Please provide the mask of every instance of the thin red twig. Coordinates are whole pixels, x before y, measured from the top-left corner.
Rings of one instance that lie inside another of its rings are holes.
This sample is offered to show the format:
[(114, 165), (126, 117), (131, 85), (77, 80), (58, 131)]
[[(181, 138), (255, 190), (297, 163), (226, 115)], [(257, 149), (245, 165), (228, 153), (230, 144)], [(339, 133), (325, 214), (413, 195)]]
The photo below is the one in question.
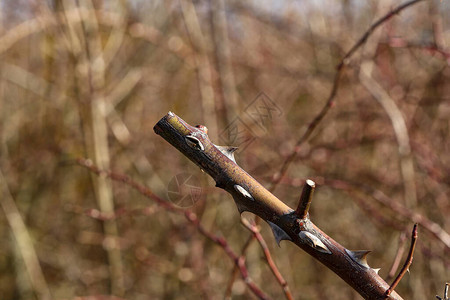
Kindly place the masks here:
[(269, 249), (259, 230), (256, 225), (251, 223), (246, 218), (241, 218), (241, 221), (244, 226), (251, 231), (253, 235), (259, 243), (264, 253), (267, 262), (272, 272), (282, 288), (285, 294), (286, 299), (290, 300), (294, 299), (291, 293), (287, 282), (282, 275), (275, 264), (273, 260)]
[(342, 67), (343, 64), (346, 64), (346, 62), (354, 53), (360, 47), (365, 43), (370, 35), (380, 26), (395, 15), (400, 13), (401, 11), (410, 6), (424, 0), (413, 0), (404, 3), (400, 5), (394, 9), (390, 12), (379, 19), (369, 27), (369, 28), (350, 50), (347, 53), (342, 60), (338, 68)]
[(146, 197), (152, 199), (160, 206), (169, 211), (180, 214), (184, 214), (187, 220), (204, 236), (221, 247), (232, 260), (239, 270), (244, 281), (250, 290), (260, 299), (272, 299), (264, 293), (252, 280), (245, 265), (245, 257), (237, 255), (228, 244), (225, 238), (215, 235), (208, 231), (199, 221), (196, 214), (187, 209), (183, 209), (157, 196), (148, 188), (131, 179), (129, 176), (99, 169), (97, 166), (93, 165), (92, 161), (88, 159), (80, 159), (82, 158), (76, 160), (79, 165), (100, 176), (105, 176), (115, 181), (120, 181), (133, 188)]
[(337, 67), (337, 72), (334, 78), (333, 85), (327, 100), (324, 106), (317, 116), (313, 120), (309, 125), (307, 129), (297, 142), (293, 152), (286, 158), (281, 167), (279, 172), (274, 176), (271, 187), (270, 186), (269, 191), (273, 192), (300, 150), (300, 146), (307, 140), (334, 104), (334, 100), (338, 91), (340, 80), (344, 67), (350, 58), (367, 40), (374, 31), (385, 22), (408, 7), (423, 0), (412, 0), (400, 5), (373, 23), (360, 38), (343, 57)]
[(389, 288), (386, 292), (386, 297), (388, 297), (396, 287), (400, 281), (409, 269), (409, 267), (412, 263), (413, 259), (413, 256), (417, 240), (418, 235), (417, 230), (418, 224), (416, 223), (413, 228), (412, 233), (411, 244), (409, 252), (406, 260), (404, 265), (399, 273)]
[(240, 271), (242, 277), (247, 285), (254, 294), (260, 299), (271, 299), (266, 295), (265, 295), (259, 287), (253, 282), (249, 276), (248, 271), (245, 265), (245, 257), (237, 255), (231, 248), (228, 244), (225, 238), (215, 235), (206, 230), (201, 224), (198, 219), (195, 213), (185, 209), (185, 215), (188, 220), (197, 228), (200, 233), (218, 245), (223, 248), (226, 253), (234, 262)]
[(440, 55), (440, 56), (446, 60), (449, 65), (450, 63), (450, 51), (447, 51), (441, 48), (435, 44), (427, 44), (410, 42), (398, 37), (394, 37), (396, 38), (390, 38), (387, 43), (389, 47), (395, 48), (399, 48), (416, 49), (425, 51), (434, 56), (436, 54)]
[[(390, 12), (373, 24), (344, 56), (341, 60), (337, 67), (337, 71), (335, 75), (330, 93), (325, 104), (319, 114), (312, 120), (304, 134), (300, 137), (295, 146), (293, 151), (284, 161), (279, 171), (273, 177), (271, 185), (268, 190), (273, 193), (277, 186), (287, 171), (291, 163), (293, 162), (300, 150), (300, 146), (307, 141), (316, 128), (324, 118), (330, 109), (334, 104), (334, 100), (338, 90), (341, 77), (344, 67), (348, 62), (349, 58), (363, 45), (374, 30), (395, 15), (399, 13), (404, 9), (414, 4), (424, 0), (411, 0), (399, 6)], [(240, 254), (244, 257), (248, 247), (255, 238), (251, 235), (246, 242), (246, 246)]]
[(327, 184), (336, 188), (344, 190), (356, 190), (361, 191), (370, 196), (375, 200), (388, 208), (397, 215), (405, 218), (419, 224), (443, 244), (446, 249), (450, 249), (450, 234), (445, 231), (440, 225), (432, 221), (425, 216), (415, 212), (398, 202), (393, 200), (387, 196), (382, 191), (367, 185), (361, 183), (357, 183), (341, 180), (323, 179), (324, 184)]

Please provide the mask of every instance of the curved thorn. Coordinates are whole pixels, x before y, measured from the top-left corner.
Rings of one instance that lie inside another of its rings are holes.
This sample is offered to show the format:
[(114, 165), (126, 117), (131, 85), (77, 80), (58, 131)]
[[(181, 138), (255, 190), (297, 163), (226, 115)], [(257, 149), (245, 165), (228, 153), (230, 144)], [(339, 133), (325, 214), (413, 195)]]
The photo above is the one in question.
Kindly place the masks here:
[(186, 135), (185, 138), (187, 144), (192, 148), (199, 150), (204, 151), (205, 149), (203, 145), (199, 139), (192, 135)]
[(281, 228), (277, 225), (269, 221), (267, 221), (271, 228), (275, 238), (278, 245), (279, 247), (280, 245), (281, 240), (287, 240), (292, 241), (291, 237)]
[(356, 250), (352, 251), (352, 250), (345, 249), (345, 250), (350, 257), (356, 262), (360, 265), (365, 267), (368, 268), (369, 268), (366, 257), (372, 251), (370, 250)]
[(251, 195), (246, 189), (239, 185), (235, 184), (234, 187), (234, 189), (238, 192), (243, 196), (246, 198), (250, 199), (250, 200), (254, 201), (254, 199)]
[(218, 150), (220, 151), (231, 160), (236, 163), (235, 156), (234, 158), (234, 153), (238, 148), (239, 147), (227, 146), (219, 146), (215, 145)]
[(240, 214), (241, 214), (246, 211), (249, 211), (245, 206), (236, 201), (235, 201), (237, 208)]
[(317, 237), (311, 233), (306, 231), (301, 231), (298, 235), (302, 242), (308, 245), (318, 251), (324, 253), (328, 254), (332, 254), (332, 253), (324, 243)]

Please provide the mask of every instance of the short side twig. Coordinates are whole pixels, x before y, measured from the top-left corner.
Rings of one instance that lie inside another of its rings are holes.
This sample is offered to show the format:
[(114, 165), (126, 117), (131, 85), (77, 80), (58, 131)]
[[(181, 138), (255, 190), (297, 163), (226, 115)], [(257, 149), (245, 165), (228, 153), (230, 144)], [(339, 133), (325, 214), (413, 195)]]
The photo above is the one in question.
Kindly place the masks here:
[(450, 299), (448, 297), (448, 291), (450, 283), (446, 283), (445, 285), (443, 298), (440, 298), (442, 297), (436, 295), (436, 298), (440, 300), (446, 300)]
[(417, 240), (418, 234), (418, 229), (417, 231), (418, 224), (416, 223), (413, 228), (412, 233), (411, 244), (409, 252), (406, 260), (404, 265), (399, 273), (389, 288), (386, 292), (386, 296), (389, 296), (396, 287), (400, 281), (409, 269), (409, 267), (412, 263), (413, 259), (413, 255), (415, 248)]
[(307, 179), (303, 188), (299, 203), (295, 213), (298, 217), (298, 218), (303, 219), (307, 217), (314, 192), (315, 188), (315, 182), (309, 179)]

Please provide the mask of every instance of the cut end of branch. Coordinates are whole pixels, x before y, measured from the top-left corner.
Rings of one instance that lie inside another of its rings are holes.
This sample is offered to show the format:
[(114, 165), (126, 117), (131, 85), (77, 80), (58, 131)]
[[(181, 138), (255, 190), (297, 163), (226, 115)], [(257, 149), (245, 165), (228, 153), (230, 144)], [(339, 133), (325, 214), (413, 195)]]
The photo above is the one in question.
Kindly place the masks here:
[(307, 179), (306, 182), (306, 184), (313, 188), (315, 188), (315, 182), (309, 179)]
[(307, 179), (303, 188), (302, 192), (297, 209), (296, 209), (295, 213), (298, 218), (303, 219), (307, 217), (315, 188), (315, 182), (309, 179)]

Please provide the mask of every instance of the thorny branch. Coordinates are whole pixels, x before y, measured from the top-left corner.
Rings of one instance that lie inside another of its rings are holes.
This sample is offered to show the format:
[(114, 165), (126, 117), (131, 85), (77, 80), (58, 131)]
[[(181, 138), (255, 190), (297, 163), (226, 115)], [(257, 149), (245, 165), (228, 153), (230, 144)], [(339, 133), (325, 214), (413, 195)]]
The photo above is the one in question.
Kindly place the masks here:
[[(275, 192), (274, 191), (286, 173), (290, 165), (295, 159), (301, 148), (302, 144), (306, 142), (334, 104), (339, 87), (340, 82), (345, 65), (347, 65), (350, 59), (353, 55), (367, 40), (374, 31), (385, 22), (406, 8), (423, 0), (412, 0), (400, 5), (382, 17), (370, 26), (357, 42), (347, 52), (343, 57), (337, 67), (337, 71), (333, 80), (333, 84), (326, 102), (321, 110), (311, 122), (308, 126), (306, 130), (296, 143), (294, 149), (283, 162), (279, 171), (273, 175), (271, 186), (267, 189), (271, 192)], [(249, 245), (253, 239), (253, 236), (250, 236), (246, 244)], [(240, 255), (245, 255), (247, 247), (245, 247)]]
[[(366, 257), (369, 251), (353, 251), (345, 248), (323, 232), (310, 221), (307, 209), (308, 205), (300, 204), (302, 217), (268, 191), (258, 182), (236, 164), (233, 153), (236, 148), (213, 145), (208, 136), (206, 127), (201, 125), (194, 127), (190, 125), (170, 111), (154, 126), (154, 131), (171, 144), (213, 178), (216, 182), (216, 187), (222, 188), (232, 195), (240, 213), (247, 211), (254, 213), (270, 225), (278, 244), (282, 239), (291, 241), (336, 273), (366, 299), (385, 299), (385, 294), (389, 286), (378, 274), (378, 270), (370, 268), (367, 262)], [(389, 295), (387, 299), (403, 299), (394, 291)], [(305, 197), (300, 198), (304, 201), (309, 202), (310, 196), (305, 191)]]

